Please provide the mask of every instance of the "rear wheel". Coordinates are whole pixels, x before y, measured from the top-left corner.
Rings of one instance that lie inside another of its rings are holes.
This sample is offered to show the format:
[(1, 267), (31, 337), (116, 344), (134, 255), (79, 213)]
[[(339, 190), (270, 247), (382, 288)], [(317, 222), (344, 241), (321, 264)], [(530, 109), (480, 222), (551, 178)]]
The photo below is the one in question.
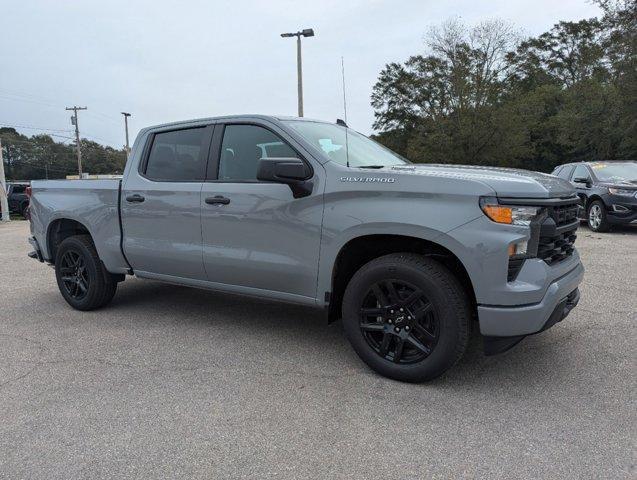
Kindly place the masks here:
[(456, 277), (441, 264), (430, 258), (415, 254), (403, 253), (383, 256), (366, 264), (354, 275), (345, 292), (343, 304), (343, 320), (346, 333), (356, 352), (372, 369), (385, 376), (402, 381), (419, 382), (432, 379), (442, 374), (457, 362), (464, 353), (468, 341), (471, 312), (467, 296)]
[(96, 251), (90, 236), (86, 235), (80, 235), (66, 238), (57, 249), (55, 265), (56, 278), (60, 292), (69, 305), (78, 310), (92, 310), (102, 307), (111, 301), (116, 291), (117, 283), (113, 275), (106, 271)]
[(594, 231), (599, 232), (605, 232), (610, 229), (610, 225), (608, 221), (605, 207), (602, 201), (596, 200), (589, 205), (587, 213), (587, 220), (589, 228)]

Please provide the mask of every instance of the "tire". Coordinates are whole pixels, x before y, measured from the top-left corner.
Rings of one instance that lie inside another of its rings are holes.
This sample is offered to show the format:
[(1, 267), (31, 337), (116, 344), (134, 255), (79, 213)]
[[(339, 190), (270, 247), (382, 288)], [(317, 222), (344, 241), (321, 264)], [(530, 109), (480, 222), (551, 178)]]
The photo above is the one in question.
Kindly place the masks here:
[(354, 274), (345, 291), (343, 302), (343, 324), (347, 337), (358, 355), (368, 366), (382, 375), (396, 380), (408, 382), (424, 382), (438, 377), (458, 362), (464, 353), (469, 339), (471, 308), (467, 295), (457, 278), (444, 266), (431, 258), (411, 253), (398, 253), (377, 258), (364, 265)]
[(90, 235), (79, 235), (67, 238), (59, 246), (56, 254), (55, 269), (57, 284), (62, 295), (68, 304), (78, 310), (87, 311), (97, 309), (104, 306), (110, 302), (114, 296), (117, 288), (117, 283), (113, 275), (107, 271), (100, 260)]
[(603, 202), (599, 200), (595, 200), (588, 206), (587, 213), (587, 223), (590, 229), (596, 232), (606, 232), (610, 230), (610, 225), (608, 221), (606, 210), (605, 206)]

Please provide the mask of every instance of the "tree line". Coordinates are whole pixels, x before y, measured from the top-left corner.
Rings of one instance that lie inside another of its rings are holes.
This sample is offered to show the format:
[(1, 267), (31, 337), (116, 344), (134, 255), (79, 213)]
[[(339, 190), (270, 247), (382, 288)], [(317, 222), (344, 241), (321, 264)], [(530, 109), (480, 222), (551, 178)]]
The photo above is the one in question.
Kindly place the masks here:
[[(13, 128), (0, 128), (0, 139), (2, 143), (3, 157), (5, 165), (5, 175), (8, 180), (57, 179), (64, 178), (68, 175), (76, 175), (78, 171), (76, 150), (75, 145), (56, 141), (50, 136), (45, 134), (28, 137), (19, 133)], [(92, 174), (122, 174), (126, 160), (126, 153), (124, 149), (117, 149), (97, 143), (87, 139), (81, 139), (82, 171)]]
[(413, 56), (402, 63), (389, 63), (381, 72), (373, 90), (371, 102), (375, 112), (376, 139), (414, 162), (472, 164), (514, 167), (550, 172), (555, 165), (572, 161), (603, 159), (637, 159), (637, 3), (633, 0), (596, 0), (603, 13), (600, 17), (573, 22), (559, 22), (548, 31), (534, 38), (522, 39), (513, 26), (500, 20), (486, 21), (470, 28), (455, 18), (431, 29), (426, 36), (426, 54)]

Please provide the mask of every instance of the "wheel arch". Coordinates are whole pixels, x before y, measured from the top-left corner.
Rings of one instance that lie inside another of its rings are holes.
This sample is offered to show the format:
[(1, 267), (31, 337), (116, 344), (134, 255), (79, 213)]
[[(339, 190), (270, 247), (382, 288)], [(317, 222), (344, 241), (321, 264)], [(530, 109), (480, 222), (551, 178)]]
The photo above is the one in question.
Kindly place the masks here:
[(604, 206), (604, 208), (606, 208), (606, 204), (601, 196), (597, 194), (593, 194), (586, 199), (586, 214), (588, 214), (588, 209), (590, 206), (594, 201), (599, 200)]
[(376, 258), (393, 253), (415, 253), (434, 258), (444, 265), (458, 277), (470, 300), (472, 307), (476, 305), (475, 289), (467, 270), (459, 257), (446, 247), (437, 242), (419, 237), (401, 234), (365, 234), (351, 239), (342, 245), (336, 256), (332, 266), (331, 279), (331, 286), (328, 309), (328, 321), (333, 321), (340, 318), (343, 296), (346, 287), (352, 277), (363, 265)]
[(71, 218), (62, 217), (51, 221), (47, 229), (46, 239), (47, 251), (50, 258), (50, 262), (54, 265), (58, 246), (67, 238), (77, 235), (89, 235), (93, 241), (93, 236), (89, 230), (83, 223)]

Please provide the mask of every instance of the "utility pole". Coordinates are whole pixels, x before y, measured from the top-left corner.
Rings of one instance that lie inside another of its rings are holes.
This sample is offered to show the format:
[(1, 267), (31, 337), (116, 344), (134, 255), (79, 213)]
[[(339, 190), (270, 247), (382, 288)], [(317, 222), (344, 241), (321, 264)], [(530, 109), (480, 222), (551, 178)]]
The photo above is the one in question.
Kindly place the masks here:
[(125, 130), (125, 138), (126, 142), (125, 144), (127, 159), (130, 154), (129, 140), (128, 123), (128, 119), (131, 115), (132, 114), (126, 112), (122, 112), (120, 113), (124, 116)]
[(10, 221), (10, 218), (8, 202), (8, 192), (6, 184), (2, 151), (2, 144), (0, 139), (0, 207), (2, 211), (1, 221), (6, 222)]
[(66, 110), (69, 111), (73, 110), (74, 114), (71, 118), (71, 123), (75, 126), (76, 142), (76, 146), (78, 166), (78, 175), (80, 180), (82, 177), (81, 149), (80, 137), (79, 132), (78, 118), (77, 114), (78, 110), (87, 110), (87, 107), (82, 107), (75, 106), (71, 107), (67, 107)]
[(302, 74), (302, 65), (301, 42), (301, 37), (311, 37), (315, 35), (313, 29), (306, 29), (293, 33), (282, 33), (281, 36), (285, 38), (292, 37), (297, 37), (297, 83), (298, 105), (298, 116), (302, 118), (304, 114), (303, 107), (303, 97)]

